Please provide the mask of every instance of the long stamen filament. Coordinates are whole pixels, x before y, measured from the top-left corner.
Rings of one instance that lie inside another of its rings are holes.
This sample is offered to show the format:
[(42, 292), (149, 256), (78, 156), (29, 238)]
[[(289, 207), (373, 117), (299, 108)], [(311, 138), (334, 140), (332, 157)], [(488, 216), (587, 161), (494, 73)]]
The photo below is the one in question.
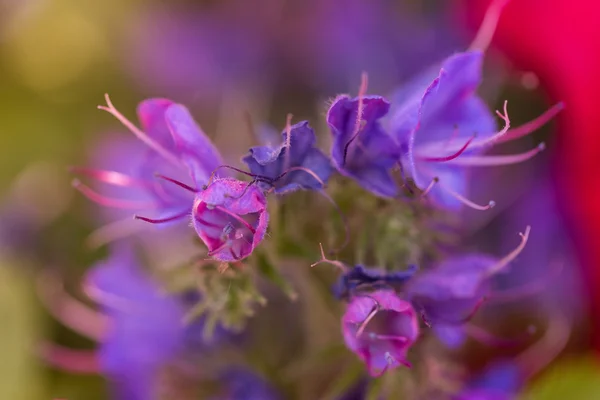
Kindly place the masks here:
[(534, 157), (545, 149), (545, 144), (543, 141), (535, 148), (526, 152), (518, 154), (510, 155), (473, 156), (468, 156), (449, 161), (447, 162), (452, 165), (469, 166), (497, 166), (514, 164), (526, 161)]
[(169, 177), (165, 176), (161, 174), (155, 174), (156, 177), (165, 180), (183, 188), (193, 193), (197, 193), (200, 191), (199, 190), (182, 182)]
[(252, 232), (252, 234), (256, 233), (256, 231), (254, 227), (240, 216), (232, 212), (221, 206), (216, 206), (215, 209), (220, 211), (235, 219), (235, 220), (239, 222)]
[(522, 252), (526, 245), (528, 240), (531, 229), (531, 226), (527, 226), (524, 233), (519, 233), (521, 239), (521, 243), (511, 252), (499, 261), (499, 262), (487, 271), (488, 275), (492, 275), (500, 271), (507, 265), (511, 262)]
[(488, 204), (484, 206), (477, 204), (461, 195), (439, 181), (438, 184), (444, 191), (465, 205), (476, 210), (484, 211), (492, 208), (495, 206), (495, 202), (491, 199)]
[(105, 196), (98, 193), (77, 179), (72, 181), (72, 186), (80, 192), (86, 197), (92, 201), (103, 206), (108, 207), (124, 209), (151, 209), (156, 208), (156, 204), (152, 202), (147, 202), (128, 200), (117, 199)]
[(565, 108), (565, 104), (563, 102), (559, 102), (546, 111), (544, 113), (533, 120), (526, 123), (516, 128), (510, 129), (507, 134), (497, 140), (498, 143), (501, 143), (514, 140), (527, 135), (538, 129), (544, 125), (557, 115), (561, 111)]
[(368, 324), (375, 316), (379, 310), (379, 305), (375, 303), (375, 306), (371, 312), (369, 313), (365, 319), (360, 325), (355, 335), (357, 338), (361, 336), (366, 328)]
[(485, 52), (488, 48), (490, 44), (497, 27), (498, 22), (504, 7), (510, 0), (494, 0), (487, 9), (482, 23), (474, 39), (469, 47), (469, 50), (479, 50)]
[(348, 272), (348, 268), (346, 265), (339, 261), (335, 260), (331, 260), (326, 257), (325, 254), (323, 247), (321, 243), (319, 243), (320, 250), (321, 254), (321, 260), (318, 261), (312, 264), (311, 263), (311, 268), (322, 263), (327, 263), (335, 266), (339, 268), (343, 273), (347, 273)]
[(147, 187), (151, 186), (151, 182), (146, 180), (138, 179), (122, 173), (115, 171), (77, 167), (70, 167), (68, 171), (79, 175), (83, 175), (98, 181), (117, 186), (129, 187), (134, 186), (143, 187)]
[(184, 217), (188, 215), (190, 211), (185, 211), (180, 213), (172, 216), (161, 219), (153, 219), (137, 215), (134, 215), (134, 219), (141, 220), (149, 223), (156, 224), (160, 224), (170, 222)]
[(475, 136), (474, 134), (473, 136), (469, 138), (465, 144), (457, 151), (453, 154), (447, 156), (439, 157), (417, 157), (419, 158), (423, 161), (432, 162), (448, 162), (457, 159), (460, 155), (466, 151), (471, 142), (474, 140)]
[(166, 160), (178, 167), (182, 166), (180, 160), (172, 153), (157, 142), (136, 126), (117, 110), (112, 103), (108, 94), (105, 94), (105, 100), (108, 106), (98, 106), (98, 108), (109, 113), (115, 117), (139, 139), (152, 149), (162, 156)]
[(368, 87), (368, 76), (366, 72), (363, 72), (361, 76), (361, 83), (358, 94), (357, 114), (354, 129), (352, 135), (346, 144), (344, 148), (343, 163), (342, 161), (343, 166), (346, 162), (346, 161), (350, 144), (357, 138), (360, 133), (362, 125), (363, 114), (364, 106), (364, 97), (366, 94)]

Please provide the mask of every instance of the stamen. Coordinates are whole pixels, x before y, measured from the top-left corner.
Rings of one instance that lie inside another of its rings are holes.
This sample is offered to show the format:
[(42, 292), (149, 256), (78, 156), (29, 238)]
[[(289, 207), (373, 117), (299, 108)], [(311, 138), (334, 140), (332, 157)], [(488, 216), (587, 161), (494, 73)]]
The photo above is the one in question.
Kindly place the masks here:
[(527, 243), (530, 234), (531, 226), (527, 226), (524, 233), (518, 233), (521, 238), (521, 243), (511, 252), (502, 259), (495, 265), (486, 272), (490, 276), (500, 271), (507, 265), (515, 259), (522, 251), (525, 247)]
[(107, 170), (85, 168), (81, 167), (70, 167), (68, 171), (79, 175), (83, 175), (96, 180), (99, 181), (117, 186), (129, 187), (133, 186), (142, 187), (147, 187), (151, 186), (151, 182), (144, 180), (135, 178), (119, 172)]
[(240, 216), (232, 212), (221, 206), (216, 206), (215, 209), (220, 211), (228, 215), (238, 221), (254, 234), (256, 233), (256, 231), (254, 227)]
[(536, 331), (535, 326), (530, 326), (521, 336), (509, 338), (500, 337), (478, 326), (471, 324), (465, 324), (464, 329), (466, 334), (479, 342), (490, 346), (499, 347), (515, 346), (520, 344), (532, 336)]
[(448, 162), (452, 165), (469, 166), (497, 166), (514, 164), (526, 161), (532, 158), (539, 153), (545, 150), (545, 144), (543, 141), (535, 148), (526, 152), (518, 154), (510, 155), (473, 156), (467, 156), (454, 160)]
[(394, 335), (387, 335), (372, 333), (368, 333), (368, 337), (371, 339), (380, 340), (388, 340), (400, 342), (405, 343), (409, 340), (405, 337)]
[(107, 112), (114, 116), (139, 139), (159, 154), (165, 159), (177, 167), (181, 167), (182, 165), (180, 161), (176, 156), (137, 127), (117, 110), (113, 105), (108, 94), (105, 94), (105, 99), (108, 106), (98, 106), (98, 108)]
[(284, 169), (288, 169), (289, 167), (290, 160), (291, 144), (291, 121), (293, 117), (293, 115), (291, 114), (287, 114), (285, 127), (286, 135), (285, 146), (286, 152), (284, 156)]
[(308, 168), (300, 166), (296, 166), (288, 169), (272, 180), (273, 183), (284, 177), (286, 175), (294, 171), (301, 171), (305, 172), (310, 175), (324, 188), (325, 184), (319, 176), (314, 172)]
[(96, 351), (88, 350), (75, 350), (52, 343), (46, 342), (40, 345), (39, 349), (39, 353), (42, 359), (49, 364), (62, 370), (78, 374), (98, 374), (100, 371), (100, 366)]
[(446, 162), (451, 161), (459, 157), (468, 147), (470, 143), (474, 140), (476, 135), (472, 135), (467, 141), (460, 149), (453, 154), (447, 156), (441, 157), (417, 157), (420, 159), (424, 161), (431, 162)]
[(441, 181), (438, 181), (438, 185), (447, 193), (465, 205), (476, 210), (485, 211), (490, 209), (495, 206), (495, 202), (491, 199), (488, 204), (484, 206), (475, 203), (461, 195), (456, 192), (447, 186), (442, 184)]
[(153, 219), (137, 215), (134, 215), (134, 219), (141, 220), (149, 223), (156, 224), (160, 224), (169, 222), (182, 218), (190, 214), (189, 210), (187, 210), (173, 216), (161, 219)]
[(243, 174), (247, 176), (249, 176), (253, 178), (259, 177), (260, 178), (268, 179), (268, 177), (253, 174), (235, 167), (227, 165), (220, 165), (217, 167), (212, 171), (208, 181), (206, 185), (205, 184), (205, 188), (211, 184), (214, 179), (214, 177), (218, 170), (225, 168), (230, 169)]
[(508, 131), (507, 134), (500, 138), (497, 142), (501, 143), (514, 140), (527, 135), (533, 132), (543, 126), (553, 118), (561, 111), (565, 108), (565, 104), (563, 102), (559, 102), (553, 106), (541, 115), (529, 122), (516, 128), (514, 128)]
[[(496, 143), (505, 136), (510, 128), (510, 119), (507, 110), (507, 101), (505, 101), (503, 107), (503, 111), (502, 113), (496, 110), (496, 114), (504, 121), (505, 125), (501, 130), (488, 137), (477, 140), (473, 140), (468, 144), (468, 148), (471, 149), (479, 148), (492, 145)], [(455, 152), (460, 150), (465, 145), (451, 144), (446, 139), (445, 141), (433, 142), (419, 146), (414, 150), (420, 155), (433, 154), (437, 154), (441, 151)]]
[(102, 340), (105, 336), (109, 322), (105, 316), (97, 312), (71, 296), (65, 291), (61, 281), (52, 273), (48, 271), (43, 271), (36, 280), (37, 292), (48, 312), (63, 324), (76, 332), (96, 341)]
[(358, 97), (357, 115), (356, 118), (355, 125), (352, 136), (346, 144), (344, 148), (344, 152), (342, 165), (345, 165), (347, 157), (348, 150), (350, 145), (358, 136), (361, 130), (364, 104), (363, 98), (366, 94), (368, 87), (368, 75), (365, 71), (361, 75), (361, 84), (359, 88)]
[(485, 52), (488, 48), (490, 44), (497, 27), (498, 21), (501, 15), (502, 10), (509, 0), (493, 0), (486, 12), (482, 23), (473, 41), (469, 47), (469, 50), (479, 50)]
[(108, 207), (124, 209), (151, 209), (156, 207), (156, 204), (152, 202), (147, 202), (117, 199), (104, 196), (94, 191), (94, 190), (87, 186), (77, 179), (72, 180), (72, 186), (79, 191), (86, 197), (92, 201), (103, 206)]
[(339, 261), (335, 260), (331, 260), (326, 257), (321, 243), (319, 243), (321, 255), (321, 259), (315, 263), (311, 264), (311, 268), (322, 263), (328, 263), (337, 267), (344, 273), (348, 273), (348, 268), (346, 265)]
[(168, 177), (158, 173), (154, 175), (158, 178), (163, 179), (167, 181), (175, 184), (193, 193), (197, 193), (200, 191), (199, 190), (195, 188), (184, 183), (169, 177)]
[(379, 306), (379, 302), (378, 304), (377, 301), (372, 310), (367, 316), (366, 318), (361, 324), (355, 335), (357, 338), (361, 336), (366, 328), (367, 324), (372, 320), (379, 311), (380, 307)]
[(93, 249), (95, 249), (106, 244), (114, 241), (134, 234), (140, 232), (143, 228), (141, 225), (132, 220), (130, 216), (128, 218), (116, 221), (105, 225), (93, 231), (86, 239), (86, 245)]
[(434, 177), (430, 183), (426, 188), (421, 194), (422, 199), (423, 198), (427, 196), (427, 195), (439, 181), (439, 179), (438, 177)]

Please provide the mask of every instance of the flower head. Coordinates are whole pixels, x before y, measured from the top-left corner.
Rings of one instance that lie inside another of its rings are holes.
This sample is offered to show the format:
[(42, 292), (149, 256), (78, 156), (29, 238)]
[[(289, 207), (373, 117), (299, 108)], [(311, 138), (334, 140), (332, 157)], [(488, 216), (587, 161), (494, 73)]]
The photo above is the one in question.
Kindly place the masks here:
[(481, 254), (470, 254), (449, 259), (423, 274), (414, 277), (410, 282), (407, 288), (407, 294), (416, 308), (423, 312), (425, 318), (430, 323), (441, 340), (449, 346), (454, 347), (461, 345), (464, 340), (464, 334), (462, 326), (476, 311), (490, 293), (490, 283), (493, 276), (503, 270), (524, 248), (528, 238), (529, 232), (529, 226), (522, 236), (521, 244), (509, 254), (500, 260), (490, 256)]
[(332, 168), (328, 157), (315, 147), (315, 133), (306, 120), (291, 126), (288, 119), (287, 127), (282, 133), (282, 143), (277, 146), (262, 146), (252, 147), (249, 154), (243, 160), (248, 166), (253, 175), (260, 177), (259, 184), (266, 189), (274, 188), (275, 193), (283, 194), (300, 189), (311, 189), (315, 190), (322, 189), (332, 173)]
[(391, 174), (392, 168), (397, 165), (400, 155), (400, 149), (396, 141), (383, 128), (380, 121), (390, 110), (390, 103), (381, 96), (365, 96), (366, 88), (366, 76), (364, 75), (358, 98), (353, 99), (346, 95), (338, 96), (333, 102), (327, 113), (327, 120), (333, 139), (331, 154), (334, 165), (341, 174), (353, 178), (364, 188), (379, 196), (386, 197), (395, 197), (398, 193), (398, 188)]
[(351, 300), (342, 319), (343, 334), (347, 347), (357, 354), (366, 364), (370, 374), (374, 376), (380, 375), (389, 369), (393, 369), (403, 365), (410, 366), (406, 358), (406, 354), (408, 350), (418, 337), (419, 329), (417, 314), (410, 303), (399, 298), (393, 290), (379, 290), (366, 295), (358, 295)]
[(192, 221), (197, 233), (208, 248), (210, 256), (219, 261), (238, 261), (249, 256), (257, 245), (261, 242), (265, 235), (268, 222), (268, 214), (266, 208), (266, 199), (261, 189), (248, 183), (229, 178), (217, 178), (196, 196), (192, 213)]
[(144, 275), (136, 261), (132, 251), (126, 247), (119, 247), (109, 259), (95, 266), (87, 277), (86, 290), (100, 305), (109, 318), (110, 323), (106, 335), (102, 340), (99, 351), (100, 369), (109, 379), (116, 397), (120, 399), (143, 399), (152, 398), (157, 389), (156, 382), (160, 368), (169, 363), (181, 348), (184, 331), (183, 321), (184, 311), (177, 299), (160, 294), (160, 289), (154, 282)]

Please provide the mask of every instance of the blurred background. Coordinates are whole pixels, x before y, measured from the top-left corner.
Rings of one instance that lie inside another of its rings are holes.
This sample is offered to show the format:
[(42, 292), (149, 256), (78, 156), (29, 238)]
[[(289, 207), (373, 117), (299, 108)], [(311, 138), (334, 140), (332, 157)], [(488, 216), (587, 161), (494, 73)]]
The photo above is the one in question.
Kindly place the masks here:
[[(240, 166), (239, 158), (253, 142), (247, 118), (282, 128), (290, 111), (297, 120), (310, 119), (322, 143), (329, 139), (323, 119), (328, 100), (340, 93), (357, 93), (361, 71), (369, 72), (369, 93), (385, 95), (442, 58), (467, 48), (481, 22), (489, 0), (219, 0), (215, 1), (103, 0), (0, 0), (0, 312), (3, 318), (0, 327), (0, 399), (105, 399), (103, 378), (93, 375), (67, 373), (45, 365), (36, 354), (41, 342), (50, 341), (78, 349), (92, 349), (95, 344), (62, 326), (45, 312), (36, 293), (36, 279), (44, 268), (59, 269), (68, 287), (76, 287), (89, 265), (104, 254), (86, 245), (86, 238), (95, 227), (97, 209), (73, 190), (67, 166), (88, 164), (105, 138), (128, 134), (114, 119), (96, 108), (108, 92), (116, 107), (132, 119), (137, 102), (148, 97), (167, 97), (186, 105), (222, 150), (229, 164)], [(495, 109), (507, 98), (514, 126), (530, 121), (559, 100), (566, 102), (566, 110), (527, 140), (534, 144), (545, 139), (549, 149), (531, 162), (487, 174), (484, 187), (501, 206), (480, 218), (469, 220), (464, 239), (469, 246), (502, 255), (515, 244), (500, 239), (533, 225), (532, 241), (507, 280), (529, 282), (543, 279), (554, 262), (564, 264), (564, 275), (533, 298), (502, 313), (533, 320), (539, 308), (562, 308), (573, 320), (570, 343), (548, 369), (534, 380), (526, 394), (532, 398), (557, 399), (569, 395), (582, 399), (600, 399), (600, 370), (595, 355), (600, 346), (600, 245), (597, 232), (600, 221), (600, 117), (595, 99), (600, 91), (600, 5), (594, 0), (512, 0), (506, 7), (487, 57), (481, 96)], [(465, 350), (469, 366), (480, 369), (490, 353)]]

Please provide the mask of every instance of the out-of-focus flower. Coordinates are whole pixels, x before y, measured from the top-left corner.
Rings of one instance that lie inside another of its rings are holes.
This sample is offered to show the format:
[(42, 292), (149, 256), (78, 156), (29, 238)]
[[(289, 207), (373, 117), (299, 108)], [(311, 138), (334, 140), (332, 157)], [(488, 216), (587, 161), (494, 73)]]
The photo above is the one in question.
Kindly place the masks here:
[(260, 186), (267, 190), (273, 188), (276, 194), (285, 194), (300, 189), (310, 189), (315, 190), (322, 189), (332, 173), (332, 168), (329, 160), (315, 145), (316, 139), (314, 131), (309, 125), (308, 121), (303, 121), (292, 126), (288, 126), (282, 133), (283, 142), (278, 146), (262, 146), (252, 147), (249, 154), (243, 160), (248, 166)]
[(249, 256), (257, 245), (263, 240), (268, 224), (268, 213), (266, 209), (266, 199), (261, 189), (254, 185), (244, 182), (229, 178), (217, 178), (202, 191), (198, 195), (194, 203), (192, 214), (194, 227), (199, 236), (207, 246), (209, 251), (208, 255), (219, 261), (238, 261)]
[(99, 349), (93, 352), (63, 348), (57, 345), (44, 346), (43, 357), (50, 363), (63, 369), (79, 373), (101, 373), (107, 377), (114, 399), (155, 399), (160, 389), (160, 373), (171, 365), (186, 344), (185, 335), (187, 328), (184, 324), (185, 304), (177, 297), (162, 293), (160, 286), (145, 274), (138, 262), (132, 249), (126, 241), (113, 245), (110, 257), (94, 266), (87, 275), (84, 286), (86, 293), (99, 304), (102, 312), (96, 313), (66, 294), (51, 275), (41, 277), (39, 281), (44, 304), (61, 322), (78, 332), (98, 341)]
[(470, 383), (468, 388), (464, 390), (453, 399), (455, 400), (512, 400), (516, 398), (519, 389), (521, 385), (521, 372), (518, 366), (513, 362), (507, 360), (503, 362), (497, 362), (493, 364), (479, 376)]
[(161, 368), (170, 362), (181, 348), (183, 341), (184, 327), (183, 323), (184, 309), (176, 299), (160, 292), (158, 285), (145, 276), (130, 249), (119, 247), (107, 261), (95, 266), (90, 272), (86, 281), (86, 290), (99, 304), (110, 320), (109, 327), (99, 349), (100, 369), (109, 379), (115, 399), (150, 399), (157, 394), (158, 374)]
[(220, 380), (222, 381), (225, 388), (225, 395), (216, 398), (213, 400), (276, 400), (282, 398), (272, 386), (266, 381), (255, 373), (245, 368), (230, 368), (221, 374)]
[(424, 317), (432, 327), (440, 339), (447, 345), (451, 347), (457, 347), (463, 343), (465, 336), (463, 325), (476, 311), (490, 293), (491, 278), (503, 270), (525, 247), (529, 234), (529, 226), (523, 235), (521, 233), (522, 240), (520, 245), (508, 255), (499, 260), (490, 256), (479, 254), (471, 254), (446, 260), (432, 269), (414, 277), (410, 282), (407, 288), (407, 295), (416, 308), (422, 312)]
[(327, 122), (333, 136), (333, 141), (331, 153), (334, 165), (340, 173), (354, 179), (364, 188), (379, 196), (386, 197), (394, 197), (398, 195), (398, 188), (391, 174), (391, 170), (398, 162), (400, 155), (400, 148), (398, 144), (383, 128), (379, 120), (388, 113), (390, 105), (385, 99), (379, 96), (364, 96), (366, 89), (366, 79), (363, 84), (358, 98), (352, 99), (346, 95), (338, 96), (333, 102), (327, 113)]
[(401, 365), (410, 366), (406, 358), (407, 351), (417, 339), (419, 332), (419, 327), (417, 314), (410, 303), (399, 298), (393, 290), (378, 290), (371, 293), (355, 296), (350, 302), (342, 319), (342, 328), (344, 339), (348, 348), (357, 354), (365, 363), (371, 375), (378, 376), (390, 369), (396, 368)]

